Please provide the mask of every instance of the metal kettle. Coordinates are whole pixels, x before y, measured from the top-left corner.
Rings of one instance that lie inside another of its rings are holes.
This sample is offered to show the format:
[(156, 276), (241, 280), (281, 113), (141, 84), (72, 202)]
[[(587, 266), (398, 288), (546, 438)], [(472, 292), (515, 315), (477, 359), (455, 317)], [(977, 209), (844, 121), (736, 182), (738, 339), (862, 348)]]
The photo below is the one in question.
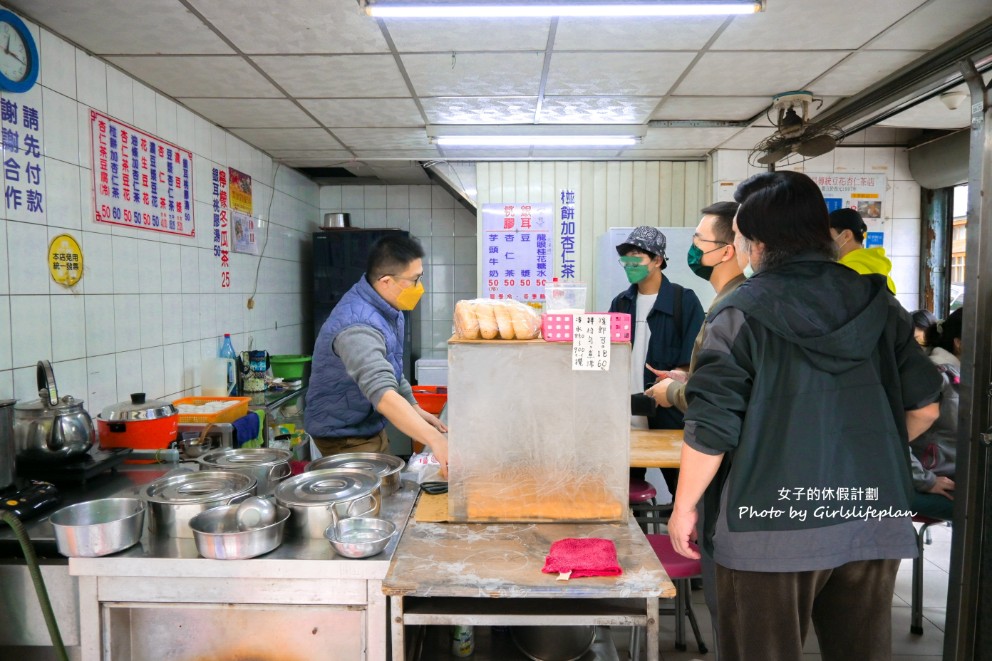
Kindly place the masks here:
[(80, 458), (95, 444), (96, 436), (92, 420), (83, 406), (83, 401), (75, 399), (70, 395), (59, 397), (53, 370), (49, 360), (38, 361), (37, 372), (40, 399), (16, 404), (14, 408), (14, 427), (13, 432), (17, 457), (43, 461), (65, 461)]

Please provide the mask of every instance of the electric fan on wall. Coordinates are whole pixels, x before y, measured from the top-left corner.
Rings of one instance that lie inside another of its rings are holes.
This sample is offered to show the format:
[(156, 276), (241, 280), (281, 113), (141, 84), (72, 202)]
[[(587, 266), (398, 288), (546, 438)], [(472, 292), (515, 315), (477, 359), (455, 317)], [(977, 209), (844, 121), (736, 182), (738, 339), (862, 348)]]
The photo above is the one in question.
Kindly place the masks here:
[(821, 125), (809, 121), (809, 110), (811, 103), (822, 100), (814, 98), (810, 91), (795, 91), (776, 95), (773, 99), (772, 110), (777, 110), (776, 132), (758, 143), (749, 154), (749, 163), (754, 166), (759, 165), (769, 165), (783, 161), (787, 164), (794, 164), (831, 152), (844, 135), (838, 127)]

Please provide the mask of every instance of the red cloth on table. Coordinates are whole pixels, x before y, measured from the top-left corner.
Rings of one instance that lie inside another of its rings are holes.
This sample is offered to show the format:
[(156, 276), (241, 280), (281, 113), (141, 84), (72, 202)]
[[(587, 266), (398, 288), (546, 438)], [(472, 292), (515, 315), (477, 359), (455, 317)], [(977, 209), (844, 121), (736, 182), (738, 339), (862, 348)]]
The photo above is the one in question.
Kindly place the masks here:
[(571, 578), (595, 576), (616, 576), (623, 573), (619, 565), (615, 545), (611, 540), (598, 538), (565, 538), (552, 543), (543, 569), (543, 573), (563, 573), (571, 571)]

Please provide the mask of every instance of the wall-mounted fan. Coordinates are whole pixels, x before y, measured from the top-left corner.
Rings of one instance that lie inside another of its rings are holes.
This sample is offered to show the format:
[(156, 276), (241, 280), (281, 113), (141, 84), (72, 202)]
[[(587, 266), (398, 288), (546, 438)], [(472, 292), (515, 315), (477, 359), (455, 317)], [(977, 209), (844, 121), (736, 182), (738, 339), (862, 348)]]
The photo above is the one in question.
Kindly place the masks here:
[(749, 155), (749, 164), (754, 165), (769, 165), (786, 159), (786, 164), (794, 164), (832, 151), (843, 136), (842, 132), (838, 127), (820, 125), (809, 122), (809, 113), (810, 105), (815, 102), (822, 104), (822, 100), (814, 98), (812, 93), (807, 91), (793, 91), (774, 96), (770, 111), (777, 110), (776, 132), (756, 145)]

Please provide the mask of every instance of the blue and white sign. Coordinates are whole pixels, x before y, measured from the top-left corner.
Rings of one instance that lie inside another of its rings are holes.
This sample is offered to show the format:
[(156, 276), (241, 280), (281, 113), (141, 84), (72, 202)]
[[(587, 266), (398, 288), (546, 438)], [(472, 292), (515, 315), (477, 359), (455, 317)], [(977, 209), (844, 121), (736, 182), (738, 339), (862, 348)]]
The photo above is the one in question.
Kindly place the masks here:
[(545, 296), (545, 286), (552, 276), (553, 260), (552, 242), (554, 217), (553, 205), (540, 203), (497, 203), (482, 205), (483, 234), (482, 247), (483, 257), (481, 265), (485, 284), (483, 296), (492, 299), (512, 299), (527, 303), (540, 304)]

